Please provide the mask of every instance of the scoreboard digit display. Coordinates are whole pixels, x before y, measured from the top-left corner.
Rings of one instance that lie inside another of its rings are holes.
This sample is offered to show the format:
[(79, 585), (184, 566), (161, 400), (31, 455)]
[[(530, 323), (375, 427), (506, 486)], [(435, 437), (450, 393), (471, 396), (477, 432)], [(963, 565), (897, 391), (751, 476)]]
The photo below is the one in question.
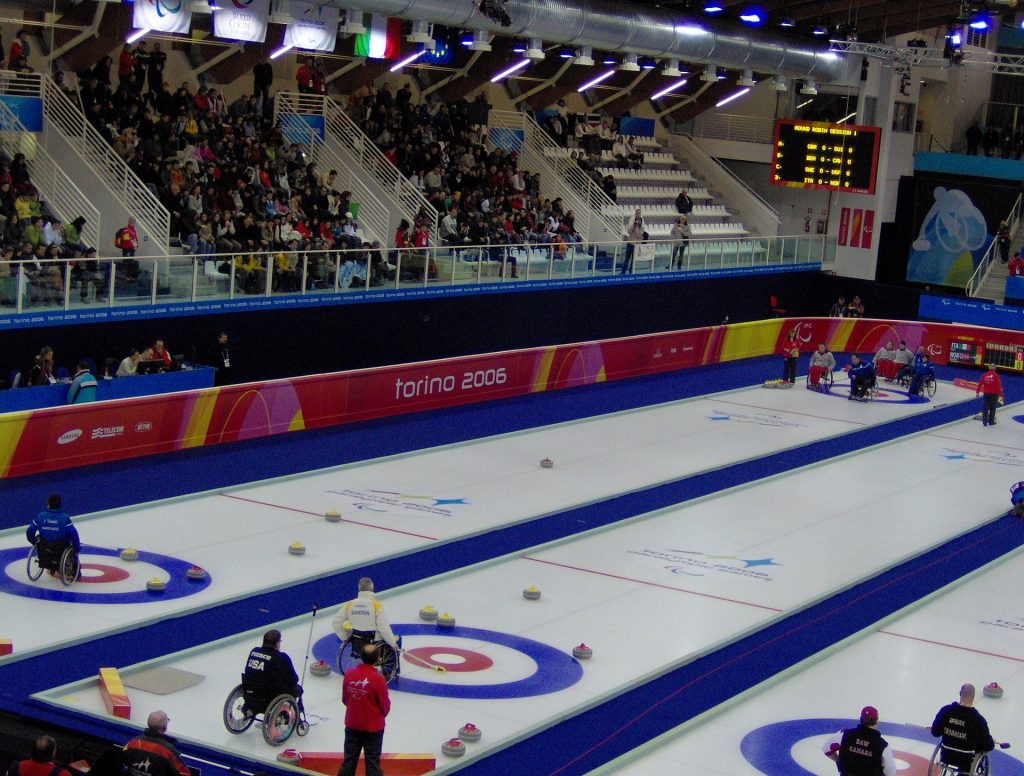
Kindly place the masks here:
[(991, 343), (984, 343), (984, 358), (986, 364), (993, 364), (998, 368), (1017, 371), (1024, 371), (1024, 350), (1021, 346)]
[(774, 146), (771, 170), (771, 183), (782, 186), (832, 190), (853, 193), (874, 194), (881, 130), (876, 127), (781, 119), (776, 121)]
[(982, 362), (982, 353), (975, 342), (962, 340), (952, 340), (949, 345), (948, 363), (953, 364), (980, 366)]

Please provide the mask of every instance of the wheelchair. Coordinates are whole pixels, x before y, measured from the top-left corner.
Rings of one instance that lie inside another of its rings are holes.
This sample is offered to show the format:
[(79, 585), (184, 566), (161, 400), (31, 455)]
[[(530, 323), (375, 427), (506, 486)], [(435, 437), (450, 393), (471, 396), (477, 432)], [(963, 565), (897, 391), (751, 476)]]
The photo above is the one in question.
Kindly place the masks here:
[[(933, 377), (927, 377), (922, 384), (920, 390), (917, 395), (930, 398), (934, 397), (937, 389), (937, 380)], [(907, 380), (905, 384), (907, 385), (909, 394), (910, 380)]]
[(242, 682), (231, 691), (224, 705), (223, 714), (223, 722), (229, 732), (237, 735), (245, 732), (256, 722), (260, 722), (263, 738), (267, 744), (274, 747), (282, 746), (294, 733), (304, 737), (308, 732), (310, 727), (306, 718), (302, 699), (289, 694), (281, 694), (269, 697), (258, 692), (242, 675)]
[(876, 375), (866, 385), (862, 394), (858, 396), (853, 394), (852, 380), (850, 386), (850, 395), (848, 398), (855, 401), (867, 402), (877, 399), (879, 394), (878, 380)]
[[(384, 678), (386, 683), (390, 684), (394, 679), (400, 675), (400, 654), (384, 641), (374, 639), (373, 644), (377, 650), (377, 659), (374, 665)], [(337, 660), (338, 668), (342, 675), (352, 668), (360, 664), (361, 660), (353, 654), (353, 645), (351, 639), (344, 642), (339, 650)], [(360, 644), (367, 643), (359, 640)]]
[(822, 374), (817, 385), (813, 385), (808, 382), (807, 385), (807, 389), (816, 390), (827, 394), (831, 389), (834, 383), (834, 376), (831, 369), (827, 369)]
[(941, 742), (934, 749), (926, 774), (930, 776), (991, 776), (992, 773), (988, 753), (982, 752), (975, 754), (970, 769), (965, 771), (955, 766), (941, 762), (940, 757), (943, 746)]
[(37, 581), (42, 575), (44, 571), (54, 572), (64, 586), (71, 586), (79, 577), (81, 565), (78, 552), (69, 544), (39, 540), (33, 544), (28, 554), (26, 567), (28, 578), (32, 581)]

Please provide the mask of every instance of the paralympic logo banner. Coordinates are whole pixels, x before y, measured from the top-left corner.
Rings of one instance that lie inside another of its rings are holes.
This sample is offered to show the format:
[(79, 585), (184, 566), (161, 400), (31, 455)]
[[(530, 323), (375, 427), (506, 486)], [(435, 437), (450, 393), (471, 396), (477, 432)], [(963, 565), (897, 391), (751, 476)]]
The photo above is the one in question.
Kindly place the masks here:
[(265, 41), (270, 4), (270, 0), (226, 0), (225, 4), (217, 6), (213, 13), (214, 36), (232, 40), (261, 43)]
[(307, 50), (333, 51), (336, 44), (339, 16), (339, 9), (305, 2), (294, 1), (289, 4), (292, 20), (287, 26), (284, 38), (284, 45)]
[(191, 8), (188, 0), (136, 0), (133, 5), (133, 26), (138, 29), (143, 29), (159, 32), (174, 34), (189, 33), (191, 21)]

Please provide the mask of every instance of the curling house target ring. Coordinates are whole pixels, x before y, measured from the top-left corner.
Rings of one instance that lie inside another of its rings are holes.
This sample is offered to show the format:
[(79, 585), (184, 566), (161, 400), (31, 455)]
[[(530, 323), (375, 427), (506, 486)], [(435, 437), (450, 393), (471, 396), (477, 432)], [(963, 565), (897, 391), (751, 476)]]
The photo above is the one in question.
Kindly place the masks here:
[(49, 601), (91, 604), (124, 604), (147, 603), (186, 597), (204, 590), (212, 582), (209, 576), (201, 580), (190, 580), (186, 574), (193, 564), (173, 557), (150, 552), (139, 551), (138, 562), (158, 568), (168, 576), (165, 590), (157, 596), (145, 589), (144, 575), (138, 575), (139, 590), (106, 593), (100, 592), (82, 592), (77, 589), (83, 582), (95, 584), (118, 582), (136, 576), (126, 569), (92, 562), (90, 557), (99, 556), (119, 559), (120, 550), (83, 545), (80, 554), (83, 571), (100, 570), (99, 576), (89, 574), (70, 588), (58, 588), (50, 586), (45, 579), (37, 582), (30, 582), (25, 575), (25, 563), (30, 547), (19, 547), (0, 550), (0, 569), (7, 570), (0, 574), (0, 593)]
[(438, 647), (420, 647), (406, 650), (406, 654), (443, 667), (446, 672), (463, 673), (485, 670), (493, 666), (494, 662), (490, 657), (479, 652), (448, 646), (440, 646)]
[[(436, 682), (412, 678), (405, 671), (391, 686), (392, 690), (436, 697), (475, 699), (508, 699), (548, 694), (568, 688), (580, 680), (584, 671), (576, 659), (558, 649), (534, 640), (496, 631), (458, 626), (439, 632), (437, 625), (432, 624), (392, 624), (392, 631), (403, 637), (442, 637), (446, 639), (466, 639), (478, 644), (482, 642), (497, 645), (520, 653), (531, 659), (537, 667), (534, 673), (522, 679), (490, 684), (457, 684), (440, 681)], [(313, 647), (313, 656), (328, 663), (335, 672), (340, 640), (332, 633), (318, 640)], [(418, 656), (431, 655), (474, 655), (474, 662), (480, 658), (490, 658), (474, 651), (454, 648), (447, 644), (438, 646), (418, 647), (408, 650)], [(454, 668), (440, 662), (446, 670), (442, 677), (467, 671), (463, 663)], [(471, 669), (477, 671), (485, 670), (482, 666)]]

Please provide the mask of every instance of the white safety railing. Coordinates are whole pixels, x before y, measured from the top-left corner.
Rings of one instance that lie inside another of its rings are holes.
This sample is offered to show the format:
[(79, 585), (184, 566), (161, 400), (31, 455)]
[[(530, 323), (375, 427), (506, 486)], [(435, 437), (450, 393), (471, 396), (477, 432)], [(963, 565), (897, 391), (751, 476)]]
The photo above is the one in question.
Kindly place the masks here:
[(764, 238), (724, 238), (688, 241), (658, 240), (636, 243), (544, 242), (546, 235), (533, 235), (539, 242), (403, 249), (270, 251), (184, 256), (113, 257), (33, 263), (0, 261), (0, 313), (17, 314), (44, 309), (82, 310), (156, 304), (210, 302), (248, 298), (346, 294), (403, 289), (575, 279), (661, 273), (667, 276), (726, 271), (732, 275), (778, 268), (822, 267), (834, 256), (836, 238), (822, 235)]
[[(421, 213), (425, 214), (432, 240), (437, 238), (438, 213), (425, 197), (380, 150), (376, 145), (347, 115), (338, 103), (328, 97), (290, 92), (278, 92), (275, 96), (275, 109), (278, 114), (285, 113), (322, 116), (325, 124), (325, 139), (334, 143), (352, 158), (352, 163), (346, 164), (346, 168), (354, 166), (362, 173), (367, 174), (396, 204), (401, 216), (412, 224)], [(362, 190), (369, 191), (365, 184), (359, 183)], [(351, 172), (356, 178), (356, 170)]]
[(545, 195), (562, 197), (566, 210), (574, 210), (576, 230), (587, 239), (593, 239), (603, 232), (611, 238), (621, 238), (625, 232), (625, 222), (609, 211), (615, 205), (603, 189), (570, 158), (561, 153), (562, 149), (541, 128), (531, 116), (525, 113), (492, 110), (489, 114), (488, 128), (491, 142), (506, 148), (509, 144), (521, 153), (520, 166), (524, 170), (540, 173)]
[[(966, 285), (965, 290), (967, 297), (976, 297), (989, 273), (998, 255), (998, 240), (993, 239), (978, 266)], [(1019, 194), (1006, 219), (1012, 240), (1016, 235), (1021, 223), (1022, 213), (1022, 207), (1024, 207), (1024, 194)]]
[[(358, 172), (343, 162), (312, 127), (300, 120), (286, 129), (293, 137), (300, 136), (302, 144), (307, 148), (309, 161), (316, 166), (317, 171), (324, 173), (333, 170), (337, 172), (336, 188), (340, 191), (349, 191), (352, 196), (351, 202), (359, 204), (357, 220), (368, 238), (385, 242), (389, 240), (388, 210), (364, 183)], [(287, 104), (283, 113), (288, 113)]]
[(42, 97), (45, 118), (67, 141), (80, 157), (135, 220), (140, 236), (147, 235), (161, 251), (166, 251), (169, 242), (171, 223), (170, 215), (155, 193), (149, 189), (123, 159), (117, 155), (103, 137), (86, 119), (83, 113), (53, 81), (44, 75), (32, 74), (37, 81), (38, 96)]
[(774, 128), (774, 120), (770, 118), (719, 113), (714, 111), (706, 111), (695, 119), (693, 135), (698, 137), (754, 143), (769, 144), (773, 142)]
[(0, 148), (5, 156), (12, 158), (19, 153), (24, 153), (28, 164), (30, 178), (50, 212), (67, 224), (79, 217), (84, 217), (86, 222), (81, 234), (82, 241), (88, 246), (98, 246), (100, 218), (98, 209), (63, 170), (59, 164), (37, 143), (34, 133), (30, 133), (19, 119), (4, 103), (0, 101)]
[(779, 212), (737, 175), (721, 162), (709, 154), (687, 135), (673, 134), (670, 138), (670, 146), (677, 148), (680, 152), (706, 179), (710, 186), (721, 192), (733, 209), (742, 212), (744, 223), (760, 234), (769, 236), (777, 234), (780, 222)]

